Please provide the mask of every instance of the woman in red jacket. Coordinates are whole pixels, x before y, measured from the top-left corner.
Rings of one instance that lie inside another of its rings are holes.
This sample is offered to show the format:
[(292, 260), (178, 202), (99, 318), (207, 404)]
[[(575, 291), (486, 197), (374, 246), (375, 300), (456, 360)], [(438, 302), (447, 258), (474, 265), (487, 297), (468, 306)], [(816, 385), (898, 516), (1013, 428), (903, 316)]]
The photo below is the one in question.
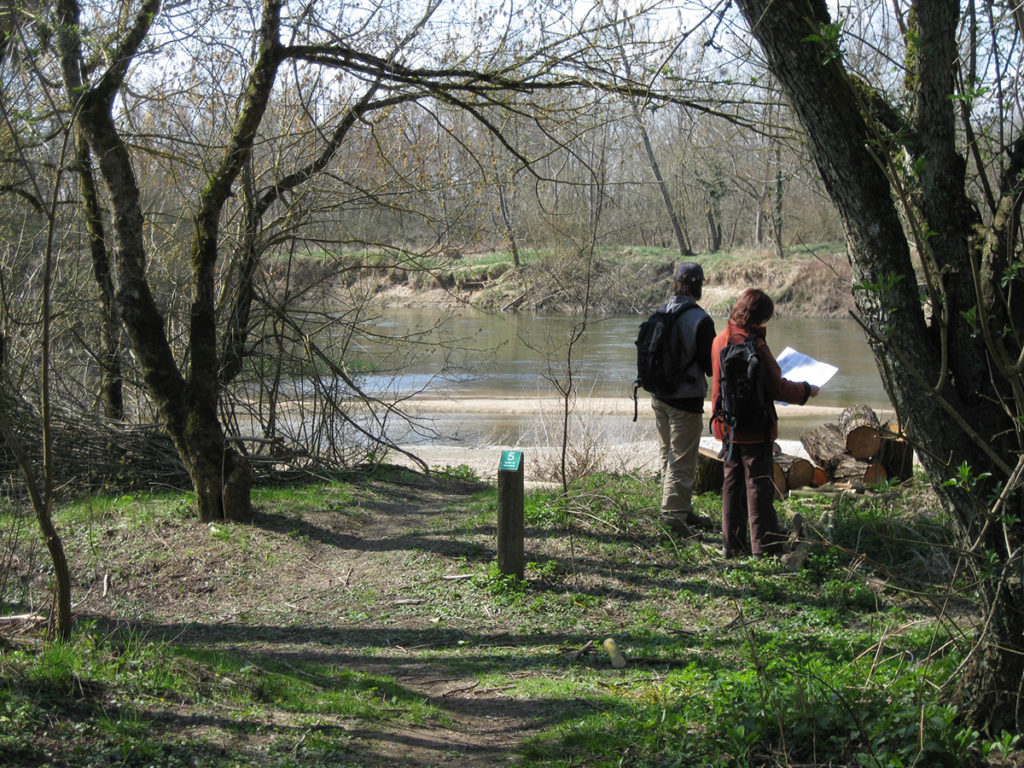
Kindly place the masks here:
[(765, 340), (765, 325), (774, 314), (774, 303), (768, 295), (758, 289), (746, 289), (734, 305), (726, 328), (716, 336), (712, 346), (712, 403), (717, 403), (720, 389), (721, 352), (729, 345), (742, 343), (751, 335), (756, 335), (770, 416), (770, 427), (751, 430), (738, 425), (731, 435), (727, 435), (728, 428), (716, 415), (712, 416), (712, 432), (720, 441), (731, 437), (732, 446), (725, 460), (722, 502), (723, 555), (728, 558), (742, 553), (745, 549), (747, 523), (749, 518), (751, 553), (756, 556), (781, 553), (783, 538), (774, 506), (773, 459), (774, 442), (778, 436), (776, 412), (772, 403), (778, 401), (805, 404), (808, 398), (818, 394), (819, 388), (804, 382), (793, 382), (783, 378), (780, 369)]

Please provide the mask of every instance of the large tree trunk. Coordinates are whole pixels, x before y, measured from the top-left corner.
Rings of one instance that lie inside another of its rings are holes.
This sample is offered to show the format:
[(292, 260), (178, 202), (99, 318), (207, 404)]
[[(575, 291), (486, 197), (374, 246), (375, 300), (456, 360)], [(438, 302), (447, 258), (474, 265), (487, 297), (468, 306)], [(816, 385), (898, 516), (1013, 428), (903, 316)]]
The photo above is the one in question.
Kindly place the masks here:
[[(992, 404), (999, 398), (989, 373), (994, 367), (983, 337), (965, 319), (976, 308), (971, 247), (975, 218), (965, 192), (964, 161), (955, 144), (953, 72), (958, 5), (940, 0), (920, 0), (913, 10), (913, 54), (908, 81), (914, 106), (910, 123), (900, 123), (896, 110), (879, 110), (878, 97), (847, 75), (826, 31), (834, 28), (824, 4), (806, 0), (738, 0), (742, 10), (807, 132), (815, 160), (843, 221), (852, 262), (856, 304), (890, 397), (939, 496), (957, 518), (966, 541), (973, 542), (984, 532), (984, 545), (1005, 567), (1005, 573), (979, 571), (981, 602), (987, 621), (981, 643), (963, 680), (963, 700), (970, 701), (972, 722), (996, 731), (1024, 727), (1019, 688), (1024, 657), (1021, 577), (1016, 552), (1021, 533), (988, 519), (976, 496), (963, 484), (946, 484), (965, 465), (977, 477), (990, 472), (994, 480), (1007, 483), (1012, 471), (1005, 461), (1007, 441), (1021, 436), (1010, 413)], [(890, 183), (900, 183), (895, 173), (885, 173), (888, 147), (909, 152), (924, 176), (911, 197), (915, 240), (920, 244), (931, 310), (927, 318), (917, 288), (908, 241)], [(1010, 500), (1013, 514), (1021, 514), (1019, 494)]]
[(80, 129), (75, 129), (76, 158), (82, 206), (94, 275), (99, 290), (100, 306), (100, 334), (98, 360), (101, 371), (100, 399), (105, 417), (120, 421), (124, 416), (123, 382), (120, 354), (121, 325), (117, 315), (115, 292), (112, 270), (91, 155), (88, 144)]
[(224, 432), (217, 415), (219, 376), (214, 290), (220, 212), (249, 153), (272, 89), (280, 54), (277, 42), (281, 4), (276, 0), (266, 1), (260, 32), (259, 54), (252, 70), (228, 148), (200, 195), (192, 257), (193, 296), (189, 330), (189, 369), (187, 379), (178, 368), (165, 328), (165, 323), (147, 282), (144, 214), (131, 155), (113, 119), (113, 106), (135, 53), (148, 34), (159, 10), (159, 0), (146, 0), (122, 36), (117, 58), (93, 83), (83, 80), (80, 10), (75, 0), (58, 0), (58, 42), (66, 88), (80, 126), (96, 158), (109, 195), (117, 244), (115, 255), (119, 276), (116, 298), (122, 320), (149, 393), (192, 479), (201, 520), (244, 519), (252, 514), (249, 497), (251, 472), (244, 458), (227, 447)]

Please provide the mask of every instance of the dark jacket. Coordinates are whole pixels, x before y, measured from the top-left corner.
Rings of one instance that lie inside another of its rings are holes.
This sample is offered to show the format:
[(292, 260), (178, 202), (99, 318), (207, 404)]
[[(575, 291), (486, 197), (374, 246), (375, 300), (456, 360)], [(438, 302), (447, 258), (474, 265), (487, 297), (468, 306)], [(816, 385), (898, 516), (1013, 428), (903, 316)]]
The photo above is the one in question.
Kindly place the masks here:
[(706, 377), (711, 375), (711, 348), (715, 333), (713, 320), (691, 297), (674, 295), (660, 310), (670, 311), (687, 306), (695, 307), (681, 311), (673, 327), (672, 337), (670, 341), (672, 354), (679, 359), (691, 361), (672, 392), (657, 399), (681, 410), (702, 414), (707, 390)]

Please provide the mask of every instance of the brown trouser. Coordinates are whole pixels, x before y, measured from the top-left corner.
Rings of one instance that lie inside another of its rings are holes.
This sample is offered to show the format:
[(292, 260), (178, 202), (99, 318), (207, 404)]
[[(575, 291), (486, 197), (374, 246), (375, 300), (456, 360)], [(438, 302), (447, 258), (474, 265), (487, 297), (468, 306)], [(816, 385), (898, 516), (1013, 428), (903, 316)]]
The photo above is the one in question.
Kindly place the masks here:
[(773, 461), (771, 441), (754, 444), (734, 444), (730, 459), (725, 462), (722, 495), (722, 526), (724, 547), (734, 551), (744, 550), (748, 520), (750, 531), (750, 548), (753, 555), (778, 554), (781, 548), (782, 537), (774, 504)]

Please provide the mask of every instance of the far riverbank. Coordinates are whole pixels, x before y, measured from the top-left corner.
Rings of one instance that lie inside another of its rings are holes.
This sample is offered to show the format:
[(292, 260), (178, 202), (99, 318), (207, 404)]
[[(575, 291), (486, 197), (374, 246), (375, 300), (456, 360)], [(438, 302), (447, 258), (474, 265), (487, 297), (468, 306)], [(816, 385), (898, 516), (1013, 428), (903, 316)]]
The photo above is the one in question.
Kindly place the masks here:
[[(372, 296), (392, 307), (441, 307), (472, 306), (490, 312), (513, 313), (547, 312), (604, 315), (646, 312), (666, 299), (675, 265), (681, 261), (694, 261), (702, 265), (706, 276), (702, 305), (710, 312), (724, 314), (744, 288), (757, 287), (769, 293), (776, 303), (778, 317), (846, 318), (853, 308), (851, 271), (844, 247), (840, 242), (789, 248), (783, 258), (766, 250), (731, 251), (683, 257), (673, 249), (650, 247), (600, 247), (589, 260), (578, 254), (563, 254), (554, 249), (522, 252), (517, 264), (510, 253), (498, 251), (451, 252), (431, 259), (416, 258), (407, 260), (369, 256), (352, 257), (362, 268), (344, 274), (362, 274), (359, 292)], [(310, 280), (320, 280), (327, 265), (311, 260), (304, 267)]]

